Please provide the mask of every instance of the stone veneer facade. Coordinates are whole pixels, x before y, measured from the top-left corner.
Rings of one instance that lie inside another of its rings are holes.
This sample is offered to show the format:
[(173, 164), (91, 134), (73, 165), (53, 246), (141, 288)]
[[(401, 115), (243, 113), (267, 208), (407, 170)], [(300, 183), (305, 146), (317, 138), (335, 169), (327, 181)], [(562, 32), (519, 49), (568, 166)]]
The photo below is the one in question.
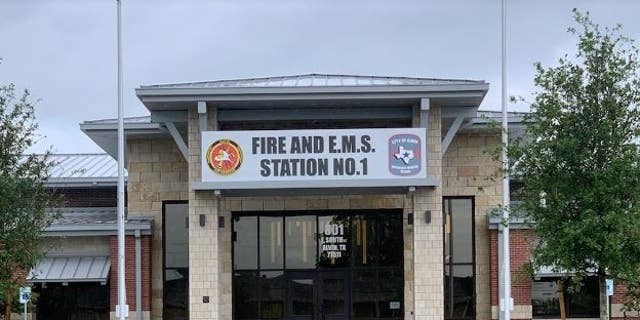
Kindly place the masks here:
[[(443, 318), (443, 241), (442, 196), (474, 196), (475, 200), (476, 298), (478, 320), (491, 318), (489, 258), (489, 234), (486, 223), (487, 211), (502, 201), (500, 181), (493, 181), (489, 178), (495, 173), (498, 165), (486, 151), (499, 143), (499, 132), (469, 133), (458, 132), (444, 157), (441, 152), (441, 112), (439, 106), (432, 106), (430, 111), (427, 142), (428, 156), (427, 166), (429, 174), (441, 178), (438, 187), (418, 188), (414, 193), (405, 195), (357, 195), (225, 198), (216, 196), (213, 191), (192, 191), (189, 184), (200, 179), (201, 165), (201, 146), (197, 112), (192, 108), (188, 114), (188, 165), (171, 138), (128, 141), (128, 208), (131, 215), (150, 215), (154, 216), (151, 265), (151, 319), (162, 319), (163, 280), (162, 275), (162, 201), (189, 200), (189, 311), (190, 319), (232, 319), (232, 303), (231, 212), (240, 211), (274, 210), (403, 208), (405, 297), (404, 301), (405, 319), (434, 320)], [(428, 211), (432, 214), (431, 222), (427, 223), (416, 213), (413, 226), (408, 223), (408, 214)], [(208, 130), (216, 130), (215, 106), (208, 106)], [(414, 126), (418, 125), (419, 112), (417, 108), (414, 114)], [(205, 215), (205, 227), (199, 225), (199, 215)], [(224, 221), (224, 228), (217, 228), (220, 216)], [(210, 302), (204, 302), (207, 296)]]
[(163, 226), (162, 211), (163, 201), (188, 200), (187, 164), (172, 139), (152, 139), (150, 140), (127, 140), (127, 153), (128, 173), (127, 188), (128, 212), (129, 216), (143, 215), (153, 217), (151, 247), (151, 319), (162, 319), (163, 301)]

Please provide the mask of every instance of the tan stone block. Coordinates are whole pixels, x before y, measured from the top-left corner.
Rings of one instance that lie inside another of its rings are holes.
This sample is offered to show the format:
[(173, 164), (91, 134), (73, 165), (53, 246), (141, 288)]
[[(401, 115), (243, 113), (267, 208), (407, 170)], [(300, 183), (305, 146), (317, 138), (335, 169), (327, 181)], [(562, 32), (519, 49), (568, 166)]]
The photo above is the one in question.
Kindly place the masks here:
[(257, 200), (242, 200), (242, 210), (245, 211), (259, 211), (264, 210), (264, 208), (263, 201)]
[(160, 172), (142, 172), (141, 175), (141, 180), (145, 183), (149, 183), (160, 182), (161, 176), (160, 177)]
[(307, 201), (303, 199), (285, 199), (285, 210), (304, 210), (306, 209)]
[(270, 199), (268, 200), (264, 200), (263, 202), (263, 206), (264, 210), (284, 210), (285, 206), (284, 200), (280, 199)]
[(162, 171), (161, 174), (161, 181), (166, 182), (171, 182), (178, 181), (180, 180), (180, 176), (179, 172), (171, 171)]
[(315, 199), (311, 200), (307, 200), (306, 207), (308, 209), (326, 209), (328, 206), (328, 201), (325, 199)]
[[(149, 192), (145, 191), (146, 192), (139, 192), (141, 202), (142, 201), (147, 202), (158, 201), (159, 199), (159, 197), (157, 193), (153, 192)], [(151, 207), (150, 203), (149, 202), (149, 207)]]
[(131, 162), (129, 165), (128, 169), (128, 173), (130, 174), (132, 173), (149, 172), (153, 171), (153, 164), (149, 162)]
[(140, 153), (151, 152), (151, 145), (148, 140), (134, 140), (130, 142), (129, 141), (128, 146), (130, 153)]
[(477, 166), (465, 166), (461, 167), (458, 167), (458, 176), (463, 177), (477, 177), (479, 172), (479, 167)]
[(328, 209), (347, 209), (349, 208), (349, 204), (350, 202), (348, 198), (344, 197), (338, 197), (340, 198), (331, 199), (328, 203)]

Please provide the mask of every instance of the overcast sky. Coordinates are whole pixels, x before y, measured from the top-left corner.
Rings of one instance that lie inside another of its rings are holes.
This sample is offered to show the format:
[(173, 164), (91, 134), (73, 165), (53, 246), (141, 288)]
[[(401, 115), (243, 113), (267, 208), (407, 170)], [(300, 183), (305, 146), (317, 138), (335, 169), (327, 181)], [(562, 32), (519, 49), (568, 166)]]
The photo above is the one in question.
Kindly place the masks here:
[[(316, 73), (457, 78), (486, 80), (492, 85), (480, 109), (500, 109), (500, 0), (349, 1), (345, 0), (241, 1), (187, 0), (123, 0), (124, 93), (126, 116), (148, 115), (147, 111), (135, 96), (134, 88), (148, 84)], [(1, 0), (0, 7), (0, 84), (15, 83), (18, 88), (30, 90), (34, 98), (39, 99), (36, 112), (43, 138), (33, 151), (39, 152), (53, 144), (53, 151), (70, 153), (102, 151), (78, 129), (81, 121), (116, 117), (116, 0)], [(625, 34), (640, 40), (640, 0), (591, 1), (547, 0), (508, 0), (508, 69), (509, 93), (531, 98), (534, 61), (552, 65), (562, 53), (574, 50), (575, 40), (565, 29), (572, 24), (571, 8), (591, 11), (592, 19), (603, 25), (623, 24)], [(511, 107), (522, 111), (523, 106)]]

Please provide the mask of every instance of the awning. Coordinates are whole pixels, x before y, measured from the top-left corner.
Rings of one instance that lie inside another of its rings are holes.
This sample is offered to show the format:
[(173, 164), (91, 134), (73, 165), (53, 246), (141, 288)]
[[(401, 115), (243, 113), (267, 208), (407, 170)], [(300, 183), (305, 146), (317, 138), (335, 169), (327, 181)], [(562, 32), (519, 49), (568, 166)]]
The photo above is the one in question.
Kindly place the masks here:
[[(562, 277), (573, 276), (577, 272), (573, 271), (569, 271), (551, 266), (539, 266), (535, 272), (535, 278)], [(596, 268), (587, 271), (587, 275), (596, 275)]]
[(558, 269), (551, 266), (540, 266), (535, 272), (535, 277), (543, 278), (546, 277), (561, 277), (573, 275), (573, 272), (568, 272), (562, 269)]
[(106, 285), (111, 264), (109, 256), (50, 256), (41, 258), (28, 275), (27, 280), (36, 283), (42, 283), (61, 282), (65, 283), (76, 282), (99, 282)]

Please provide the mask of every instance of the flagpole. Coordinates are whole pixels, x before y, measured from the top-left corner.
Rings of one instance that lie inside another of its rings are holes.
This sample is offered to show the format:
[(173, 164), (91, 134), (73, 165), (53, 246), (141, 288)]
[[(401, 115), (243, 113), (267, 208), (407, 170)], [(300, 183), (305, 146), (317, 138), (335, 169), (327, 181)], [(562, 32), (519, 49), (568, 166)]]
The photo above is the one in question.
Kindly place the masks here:
[(506, 0), (502, 0), (501, 11), (501, 94), (502, 128), (502, 142), (503, 146), (502, 153), (502, 158), (503, 178), (502, 185), (503, 189), (502, 232), (502, 260), (501, 275), (502, 289), (500, 303), (500, 307), (502, 315), (501, 319), (506, 320), (511, 320), (511, 288), (510, 265), (510, 241), (509, 237), (510, 205), (509, 167), (507, 150), (508, 142), (508, 125), (507, 102), (507, 79), (506, 56)]
[(125, 263), (125, 233), (124, 186), (124, 135), (123, 104), (122, 81), (122, 62), (121, 31), (121, 0), (116, 0), (117, 4), (117, 92), (118, 122), (118, 183), (117, 188), (118, 230), (118, 307), (115, 315), (120, 319), (125, 319), (128, 315), (128, 307), (126, 303)]

